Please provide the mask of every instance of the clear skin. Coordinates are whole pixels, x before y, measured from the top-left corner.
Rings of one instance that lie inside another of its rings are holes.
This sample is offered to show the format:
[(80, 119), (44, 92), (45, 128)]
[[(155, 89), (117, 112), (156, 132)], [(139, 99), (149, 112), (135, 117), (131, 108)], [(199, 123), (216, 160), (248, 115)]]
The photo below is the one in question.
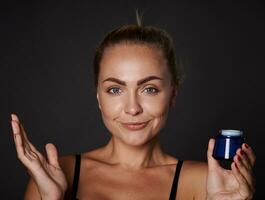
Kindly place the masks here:
[[(105, 55), (102, 60), (99, 78), (99, 82), (97, 92), (97, 97), (101, 111), (104, 123), (113, 136), (108, 146), (112, 152), (112, 158), (114, 162), (118, 162), (125, 166), (132, 168), (136, 168), (148, 167), (159, 164), (165, 159), (159, 145), (156, 137), (158, 133), (164, 125), (166, 121), (170, 104), (174, 97), (172, 96), (174, 88), (171, 83), (171, 77), (162, 54), (158, 51), (152, 51), (147, 47), (132, 46), (129, 49), (127, 45), (120, 45), (119, 48), (112, 48), (106, 49)], [(129, 122), (148, 122), (148, 124), (144, 129), (136, 131), (129, 131), (121, 125)], [(139, 57), (145, 57), (150, 59), (139, 59)], [(118, 83), (122, 81), (125, 83)]]
[[(162, 53), (157, 49), (146, 46), (133, 44), (119, 44), (106, 50), (101, 63), (97, 92), (97, 99), (104, 123), (112, 135), (107, 145), (101, 148), (82, 154), (82, 164), (81, 171), (86, 171), (87, 179), (85, 174), (81, 175), (78, 195), (80, 199), (99, 199), (103, 196), (109, 199), (147, 199), (148, 185), (152, 186), (150, 199), (167, 199), (175, 167), (178, 160), (162, 151), (157, 136), (165, 124), (170, 106), (174, 105), (177, 91), (172, 85), (169, 71)], [(223, 169), (212, 156), (214, 139), (209, 139), (207, 155), (208, 163), (185, 161), (181, 172), (176, 199), (232, 199), (236, 200), (253, 198), (255, 181), (252, 172), (255, 161), (255, 156), (251, 147), (244, 144), (238, 149), (230, 170)], [(71, 187), (74, 162), (73, 156), (66, 156), (58, 159), (57, 151), (54, 145), (48, 144), (46, 148), (48, 160), (43, 157), (29, 141), (23, 128), (17, 116), (12, 114), (12, 125), (18, 157), (27, 168), (32, 178), (25, 195), (25, 199), (63, 199), (63, 195)], [(139, 130), (127, 130), (123, 124), (130, 122), (148, 122), (144, 128)], [(97, 174), (101, 168), (100, 174), (107, 180), (101, 181), (97, 175), (93, 180), (93, 174), (89, 175), (90, 170)], [(105, 184), (110, 186), (109, 191), (102, 187), (98, 190), (93, 185), (101, 185)], [(139, 177), (135, 183), (131, 177)], [(153, 185), (159, 179), (162, 184)], [(95, 166), (92, 170), (85, 166)], [(87, 193), (92, 198), (85, 198)], [(143, 183), (139, 181), (144, 176)], [(116, 191), (114, 185), (119, 185)], [(131, 192), (124, 193), (124, 189)], [(117, 178), (116, 174), (121, 174)]]

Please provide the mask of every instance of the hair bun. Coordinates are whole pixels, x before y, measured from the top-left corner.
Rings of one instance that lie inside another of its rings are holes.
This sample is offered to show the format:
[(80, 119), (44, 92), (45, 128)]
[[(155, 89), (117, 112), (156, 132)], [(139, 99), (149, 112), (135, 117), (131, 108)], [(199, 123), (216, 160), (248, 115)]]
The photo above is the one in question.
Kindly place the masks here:
[(138, 7), (136, 10), (136, 18), (137, 26), (142, 27), (143, 25), (142, 21), (143, 17), (143, 13), (139, 13)]

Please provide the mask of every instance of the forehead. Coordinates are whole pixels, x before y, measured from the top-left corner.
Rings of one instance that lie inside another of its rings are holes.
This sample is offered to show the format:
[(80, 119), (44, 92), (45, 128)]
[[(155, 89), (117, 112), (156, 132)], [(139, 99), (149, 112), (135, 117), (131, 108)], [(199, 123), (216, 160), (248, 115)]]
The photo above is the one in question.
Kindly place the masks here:
[(140, 78), (151, 75), (168, 76), (169, 71), (167, 65), (167, 63), (163, 55), (162, 51), (157, 48), (148, 45), (136, 44), (130, 44), (124, 43), (126, 44), (119, 44), (106, 48), (100, 66), (100, 71), (99, 78), (105, 78), (111, 76), (118, 78), (132, 80), (136, 78)]

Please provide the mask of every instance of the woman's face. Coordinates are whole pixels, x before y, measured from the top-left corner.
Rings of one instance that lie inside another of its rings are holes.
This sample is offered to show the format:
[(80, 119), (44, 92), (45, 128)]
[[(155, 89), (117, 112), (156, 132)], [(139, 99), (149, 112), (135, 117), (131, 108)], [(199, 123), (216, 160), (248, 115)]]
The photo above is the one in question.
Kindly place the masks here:
[(128, 145), (139, 146), (144, 144), (154, 138), (165, 124), (171, 102), (174, 101), (175, 95), (174, 88), (171, 83), (171, 76), (165, 60), (160, 50), (145, 45), (133, 44), (119, 44), (106, 49), (100, 64), (100, 71), (98, 79), (97, 97), (103, 120), (105, 125), (115, 138)]

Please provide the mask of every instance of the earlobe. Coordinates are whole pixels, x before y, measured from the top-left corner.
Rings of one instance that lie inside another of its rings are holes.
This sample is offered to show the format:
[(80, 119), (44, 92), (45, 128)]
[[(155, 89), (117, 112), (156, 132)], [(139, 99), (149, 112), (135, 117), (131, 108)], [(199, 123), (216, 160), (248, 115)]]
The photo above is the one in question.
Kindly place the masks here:
[(95, 96), (97, 96), (98, 106), (101, 111), (101, 103), (100, 105), (99, 95), (97, 91), (97, 95)]

